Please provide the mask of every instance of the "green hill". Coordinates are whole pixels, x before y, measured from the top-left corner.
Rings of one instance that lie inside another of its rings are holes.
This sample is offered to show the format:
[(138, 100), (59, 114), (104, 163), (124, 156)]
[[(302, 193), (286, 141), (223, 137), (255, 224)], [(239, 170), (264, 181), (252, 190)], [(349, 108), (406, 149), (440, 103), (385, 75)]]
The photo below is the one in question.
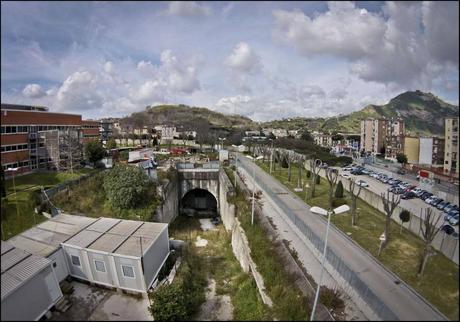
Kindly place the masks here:
[(405, 122), (406, 132), (411, 134), (430, 135), (444, 135), (444, 118), (451, 116), (458, 116), (459, 110), (458, 106), (447, 103), (431, 93), (425, 93), (417, 90), (403, 93), (392, 99), (386, 105), (369, 105), (360, 110), (347, 115), (328, 118), (295, 118), (279, 120), (263, 123), (262, 126), (267, 127), (280, 127), (288, 129), (292, 129), (302, 127), (306, 127), (312, 131), (316, 130), (321, 131), (353, 132), (360, 133), (360, 120), (369, 117), (379, 118), (384, 117), (388, 118), (400, 116)]

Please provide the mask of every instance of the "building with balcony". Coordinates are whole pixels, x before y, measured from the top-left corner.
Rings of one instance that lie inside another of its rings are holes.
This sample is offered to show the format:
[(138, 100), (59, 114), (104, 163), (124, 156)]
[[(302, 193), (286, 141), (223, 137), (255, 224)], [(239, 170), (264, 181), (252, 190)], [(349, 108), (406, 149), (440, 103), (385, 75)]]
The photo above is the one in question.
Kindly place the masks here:
[(459, 117), (452, 117), (450, 118), (445, 118), (445, 137), (444, 160), (444, 172), (447, 174), (453, 174), (458, 177), (459, 171), (459, 146), (458, 141), (459, 137), (458, 133), (459, 123)]
[(384, 129), (387, 131), (383, 134), (385, 135), (384, 141), (385, 153), (385, 158), (393, 160), (396, 160), (396, 155), (404, 153), (404, 146), (405, 126), (404, 121), (400, 119), (391, 119), (389, 120), (384, 120)]
[(361, 121), (361, 151), (370, 154), (384, 154), (386, 158), (395, 159), (398, 153), (403, 153), (404, 149), (404, 141), (405, 129), (404, 122), (400, 119), (383, 119), (385, 118), (378, 119), (368, 118)]
[(445, 139), (438, 137), (420, 137), (419, 162), (417, 162), (421, 165), (431, 166), (442, 165), (443, 163), (444, 155), (444, 151)]

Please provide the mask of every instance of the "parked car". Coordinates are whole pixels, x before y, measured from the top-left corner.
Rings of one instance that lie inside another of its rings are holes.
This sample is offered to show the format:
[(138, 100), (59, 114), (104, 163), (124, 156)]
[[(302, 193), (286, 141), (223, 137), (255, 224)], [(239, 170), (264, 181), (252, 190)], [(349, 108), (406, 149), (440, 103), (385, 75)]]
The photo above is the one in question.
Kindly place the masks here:
[(404, 193), (404, 189), (400, 187), (395, 187), (392, 191), (393, 193), (398, 194), (402, 194)]
[(425, 200), (433, 195), (432, 193), (425, 191), (422, 195), (421, 193), (420, 199), (424, 200), (425, 202)]
[(351, 176), (349, 174), (345, 173), (341, 173), (340, 176), (342, 176), (344, 178), (349, 179)]
[(364, 168), (364, 169), (361, 170), (362, 174), (367, 175), (369, 174), (369, 170), (368, 170)]
[(442, 210), (451, 203), (448, 203), (450, 202), (444, 201), (440, 203), (436, 206), (437, 209)]
[(367, 182), (363, 180), (358, 180), (357, 179), (356, 184), (362, 187), (367, 187), (369, 186)]
[(435, 198), (430, 202), (430, 206), (431, 205), (435, 207), (441, 202), (444, 201), (442, 198)]
[(352, 169), (352, 167), (348, 166), (344, 167), (343, 166), (342, 171), (351, 171)]
[(436, 196), (432, 195), (430, 196), (423, 200), (426, 202), (424, 203), (431, 204), (431, 202), (437, 198)]
[(458, 210), (458, 206), (457, 206), (454, 204), (449, 204), (451, 205), (447, 205), (443, 210), (443, 212), (447, 213), (453, 210)]
[(459, 215), (457, 212), (457, 215), (453, 216), (449, 221), (450, 224), (453, 225), (458, 225), (459, 223)]
[(429, 191), (427, 191), (423, 189), (422, 189), (417, 192), (416, 193), (416, 197), (421, 198), (423, 194), (427, 193)]
[(320, 168), (325, 168), (323, 169), (328, 168), (328, 164), (324, 162), (320, 165)]
[(354, 175), (362, 175), (363, 173), (361, 169), (355, 169), (350, 172), (350, 173)]
[(386, 183), (392, 178), (384, 177), (380, 180), (384, 183)]
[(411, 191), (407, 191), (400, 197), (403, 199), (411, 199), (415, 197), (415, 193)]
[(391, 185), (399, 185), (401, 182), (401, 180), (397, 179), (392, 179), (387, 182), (387, 183)]
[(401, 175), (405, 175), (405, 171), (402, 169), (400, 169), (396, 172)]
[(414, 185), (409, 185), (405, 190), (405, 192), (407, 192), (411, 191), (417, 187)]
[(419, 187), (416, 187), (416, 188), (411, 191), (414, 192), (414, 193), (417, 198), (418, 194), (419, 194), (424, 190)]

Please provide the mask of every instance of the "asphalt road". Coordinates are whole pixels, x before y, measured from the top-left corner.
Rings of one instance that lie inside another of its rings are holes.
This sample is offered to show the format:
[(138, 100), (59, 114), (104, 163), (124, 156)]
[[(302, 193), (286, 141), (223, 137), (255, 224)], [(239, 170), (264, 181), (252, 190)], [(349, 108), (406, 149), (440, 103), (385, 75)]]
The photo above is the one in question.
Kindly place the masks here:
[[(328, 248), (343, 260), (347, 266), (357, 274), (360, 278), (385, 305), (401, 320), (447, 320), (444, 316), (426, 301), (417, 293), (395, 275), (382, 266), (382, 265), (345, 235), (332, 225), (329, 235), (328, 244)], [(275, 179), (257, 166), (255, 166), (255, 170), (257, 178), (257, 182), (261, 182), (270, 189), (270, 193), (277, 195), (278, 201), (284, 204), (291, 212), (295, 214), (298, 220), (301, 220), (320, 236), (324, 236), (327, 222), (324, 218), (310, 212), (309, 206), (292, 193)], [(239, 154), (238, 161), (238, 165), (243, 167), (248, 173), (252, 173), (254, 165), (249, 159)], [(268, 193), (261, 189), (265, 195)]]

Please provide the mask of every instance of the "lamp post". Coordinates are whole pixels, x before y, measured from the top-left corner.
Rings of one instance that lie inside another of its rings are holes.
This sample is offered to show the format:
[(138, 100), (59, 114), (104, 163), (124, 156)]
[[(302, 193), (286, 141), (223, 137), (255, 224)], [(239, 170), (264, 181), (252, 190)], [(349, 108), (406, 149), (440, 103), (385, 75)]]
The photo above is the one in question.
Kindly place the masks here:
[(322, 208), (315, 206), (310, 208), (310, 211), (316, 214), (322, 215), (328, 217), (326, 232), (324, 246), (323, 255), (321, 264), (322, 268), (321, 269), (320, 278), (318, 283), (313, 306), (310, 318), (310, 321), (313, 321), (316, 309), (317, 303), (319, 298), (320, 288), (322, 281), (324, 269), (324, 265), (326, 256), (327, 248), (328, 235), (330, 224), (330, 219), (332, 214), (340, 214), (349, 211), (350, 209), (348, 205), (343, 205), (332, 210), (328, 211)]
[(270, 163), (270, 174), (272, 173), (273, 169), (273, 151), (274, 153), (273, 146), (273, 139), (269, 139), (271, 142), (271, 148)]
[(254, 216), (255, 198), (255, 161), (263, 158), (262, 156), (254, 157), (248, 155), (246, 156), (252, 160), (253, 160), (253, 186), (252, 197), (252, 201), (251, 220), (251, 225), (253, 225), (254, 220)]
[(7, 171), (11, 171), (13, 174), (13, 184), (15, 199), (16, 207), (16, 211), (18, 220), (19, 220), (19, 216), (18, 205), (16, 192), (15, 183), (15, 172), (16, 172), (20, 169), (18, 168), (8, 168)]

